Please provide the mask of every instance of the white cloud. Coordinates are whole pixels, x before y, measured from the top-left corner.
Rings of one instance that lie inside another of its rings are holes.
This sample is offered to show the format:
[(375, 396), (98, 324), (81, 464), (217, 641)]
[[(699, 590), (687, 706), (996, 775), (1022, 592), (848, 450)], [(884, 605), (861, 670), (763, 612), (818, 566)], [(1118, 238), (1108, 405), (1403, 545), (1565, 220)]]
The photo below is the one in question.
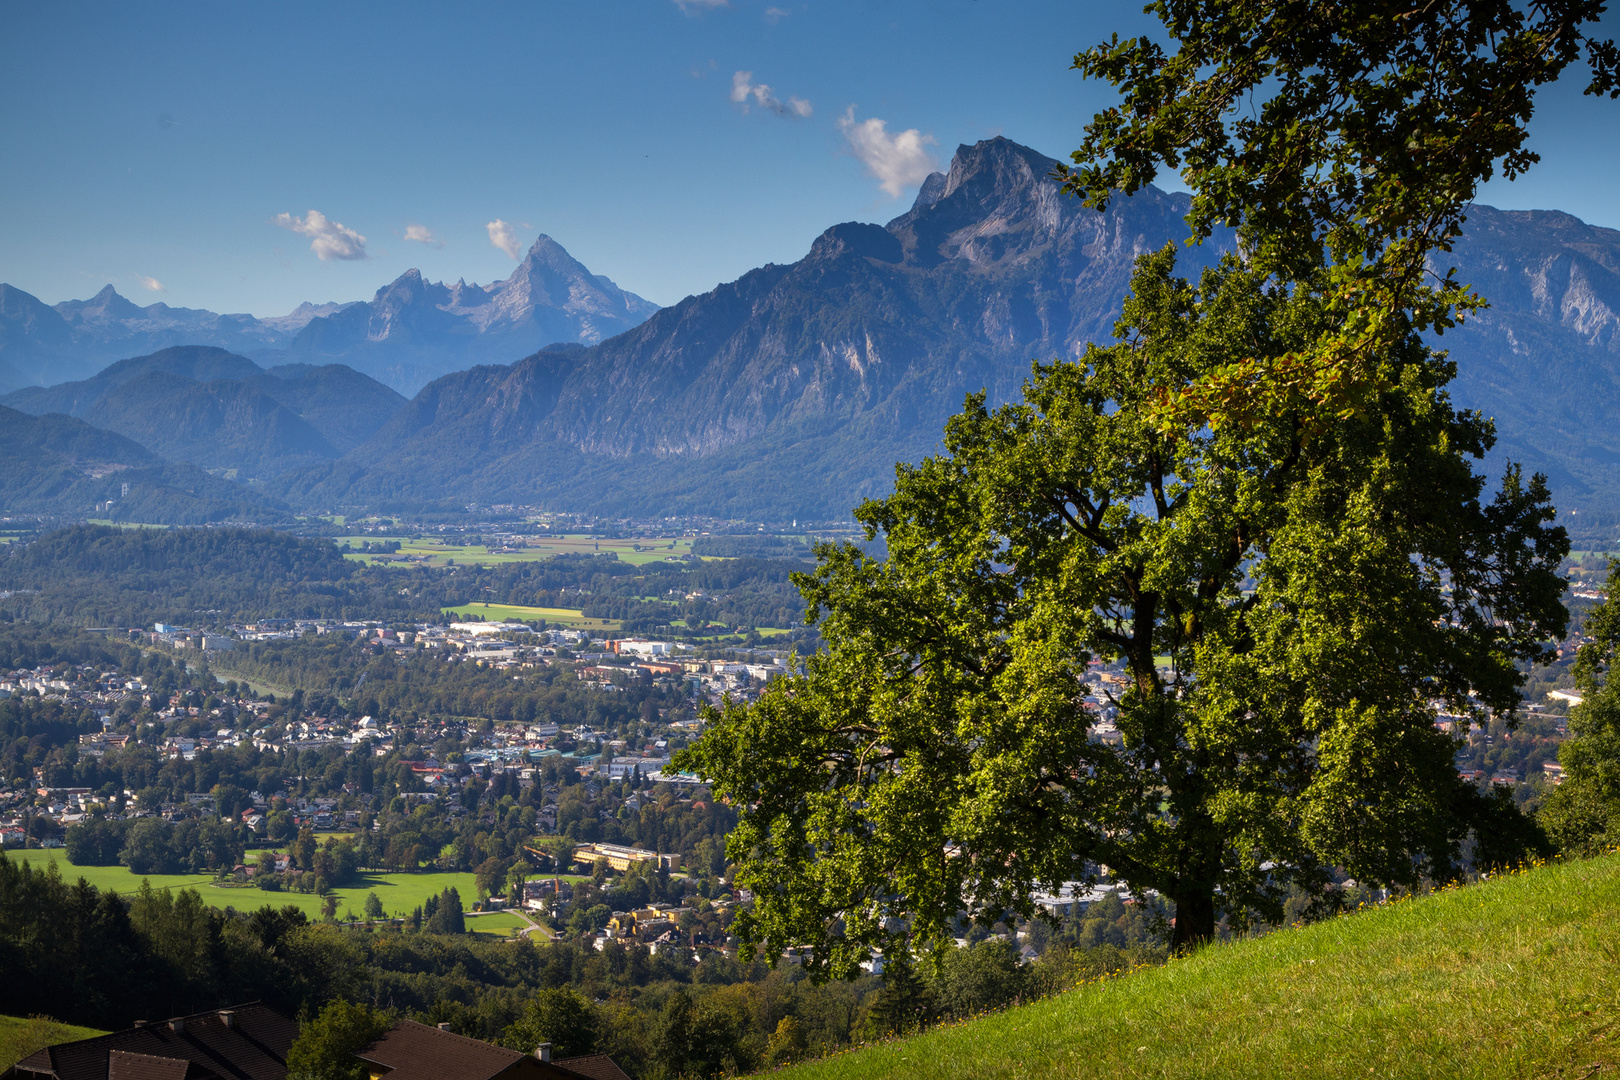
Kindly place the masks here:
[(763, 16), (767, 21), (774, 25), (791, 13), (785, 9), (772, 6), (765, 9)]
[(784, 102), (778, 99), (767, 84), (752, 84), (752, 71), (735, 71), (730, 99), (734, 103), (739, 104), (744, 112), (748, 112), (750, 99), (755, 103), (779, 115), (794, 118), (808, 118), (813, 112), (810, 102), (792, 95)]
[(938, 144), (933, 136), (923, 134), (917, 129), (909, 129), (891, 135), (886, 129), (886, 122), (877, 118), (855, 121), (853, 105), (837, 121), (838, 130), (844, 134), (854, 155), (880, 183), (883, 190), (897, 199), (904, 188), (919, 184), (938, 167), (936, 159), (925, 147)]
[(675, 5), (685, 14), (691, 16), (713, 9), (729, 7), (729, 0), (674, 0)]
[(520, 256), (522, 245), (514, 233), (511, 225), (503, 220), (497, 219), (487, 223), (487, 228), (491, 245), (505, 252), (510, 258), (517, 260)]
[(149, 291), (158, 292), (165, 291), (165, 287), (161, 282), (154, 278), (149, 276), (140, 276), (139, 280), (142, 286)]
[(311, 209), (302, 219), (286, 213), (278, 214), (272, 221), (277, 226), (311, 238), (311, 249), (320, 260), (362, 260), (368, 258), (365, 237), (357, 232), (327, 218), (318, 211)]
[(402, 237), (406, 240), (435, 246), (441, 248), (445, 245), (437, 239), (428, 227), (418, 224), (408, 224)]

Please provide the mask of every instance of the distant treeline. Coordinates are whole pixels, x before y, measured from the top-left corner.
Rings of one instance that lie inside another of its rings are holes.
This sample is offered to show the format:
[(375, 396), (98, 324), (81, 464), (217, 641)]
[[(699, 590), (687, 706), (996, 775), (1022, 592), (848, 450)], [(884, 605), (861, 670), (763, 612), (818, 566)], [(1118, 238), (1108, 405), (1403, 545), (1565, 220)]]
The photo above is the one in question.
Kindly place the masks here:
[(696, 563), (658, 561), (635, 567), (612, 556), (562, 555), (546, 560), (481, 567), (370, 566), (345, 558), (333, 541), (253, 529), (128, 529), (77, 524), (0, 551), (0, 619), (81, 626), (147, 627), (158, 621), (199, 628), (266, 618), (371, 620), (397, 623), (441, 619), (441, 610), (474, 601), (546, 607), (582, 608), (590, 617), (622, 620), (627, 633), (694, 634), (721, 628), (742, 633), (756, 627), (794, 628), (804, 609), (790, 574), (804, 566), (798, 558), (762, 557), (800, 553), (791, 543), (772, 546), (773, 538), (705, 538), (720, 547), (758, 548), (750, 557)]

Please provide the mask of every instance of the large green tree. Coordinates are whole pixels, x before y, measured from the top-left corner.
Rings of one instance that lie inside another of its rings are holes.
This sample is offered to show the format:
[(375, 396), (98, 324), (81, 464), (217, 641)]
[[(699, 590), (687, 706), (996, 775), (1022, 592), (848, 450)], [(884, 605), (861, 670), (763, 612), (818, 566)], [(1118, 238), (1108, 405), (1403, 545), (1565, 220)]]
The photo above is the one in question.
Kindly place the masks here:
[[(1458, 779), (1455, 740), (1435, 728), (1436, 711), (1510, 713), (1518, 703), (1518, 660), (1539, 657), (1567, 622), (1556, 567), (1568, 548), (1541, 481), (1509, 470), (1493, 498), (1471, 465), (1492, 443), (1489, 422), (1453, 408), (1443, 391), (1452, 366), (1409, 329), (1384, 362), (1392, 381), (1351, 416), (1281, 408), (1244, 425), (1166, 429), (1151, 408), (1240, 353), (1271, 358), (1304, 346), (1331, 316), (1314, 296), (1276, 287), (1234, 258), (1196, 284), (1175, 278), (1170, 250), (1143, 260), (1114, 345), (1036, 369), (1021, 402), (989, 411), (981, 395), (947, 425), (944, 455), (898, 469), (894, 495), (857, 510), (869, 536), (887, 543), (883, 560), (850, 546), (820, 548), (818, 569), (799, 580), (825, 644), (801, 677), (774, 682), (754, 707), (728, 709), (678, 765), (699, 771), (742, 811), (729, 845), (755, 903), (734, 925), (768, 951), (807, 946), (818, 971), (845, 976), (873, 949), (923, 945), (948, 937), (961, 911), (991, 922), (1008, 910), (1030, 913), (1034, 891), (1108, 870), (1138, 890), (1155, 889), (1175, 903), (1174, 946), (1207, 940), (1219, 921), (1277, 920), (1292, 889), (1332, 902), (1331, 866), (1367, 881), (1404, 885), (1451, 875), (1467, 838), (1486, 860), (1525, 840), (1513, 808)], [(1124, 686), (1094, 686), (1094, 663), (1123, 661)]]
[(1308, 400), (1334, 411), (1357, 408), (1395, 376), (1385, 366), (1410, 322), (1442, 330), (1481, 301), (1446, 269), (1445, 258), (1480, 184), (1496, 175), (1514, 178), (1538, 160), (1527, 144), (1538, 91), (1576, 65), (1587, 69), (1586, 94), (1620, 95), (1620, 59), (1613, 42), (1591, 36), (1605, 10), (1604, 0), (1439, 0), (1419, 5), (1368, 0), (1157, 0), (1144, 9), (1161, 19), (1166, 40), (1115, 38), (1077, 55), (1074, 68), (1121, 89), (1122, 103), (1097, 115), (1066, 174), (1067, 188), (1098, 208), (1153, 181), (1161, 167), (1178, 171), (1193, 193), (1189, 223), (1198, 238), (1221, 226), (1233, 226), (1258, 269), (1318, 291), (1331, 315), (1315, 337), (1280, 355), (1236, 352), (1165, 404), (1175, 413), (1244, 422), (1255, 412)]

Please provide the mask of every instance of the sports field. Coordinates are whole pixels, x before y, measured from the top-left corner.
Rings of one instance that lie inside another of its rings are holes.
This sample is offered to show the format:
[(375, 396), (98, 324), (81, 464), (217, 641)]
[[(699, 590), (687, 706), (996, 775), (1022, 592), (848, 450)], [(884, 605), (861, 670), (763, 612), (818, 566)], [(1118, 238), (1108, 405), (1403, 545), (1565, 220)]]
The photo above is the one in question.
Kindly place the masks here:
[(612, 632), (620, 629), (621, 623), (615, 620), (586, 618), (580, 609), (569, 609), (481, 603), (474, 602), (443, 610), (447, 613), (465, 617), (475, 615), (492, 622), (511, 621), (535, 622), (542, 619), (551, 627), (601, 632)]

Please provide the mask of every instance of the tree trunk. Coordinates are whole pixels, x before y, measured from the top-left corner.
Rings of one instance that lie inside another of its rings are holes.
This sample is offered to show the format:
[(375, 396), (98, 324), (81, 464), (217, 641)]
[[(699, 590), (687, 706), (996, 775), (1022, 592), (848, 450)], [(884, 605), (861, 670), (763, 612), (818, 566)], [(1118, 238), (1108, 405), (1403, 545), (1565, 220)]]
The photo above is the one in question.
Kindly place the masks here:
[(1176, 907), (1170, 950), (1172, 954), (1190, 951), (1208, 942), (1213, 938), (1215, 927), (1215, 911), (1212, 892), (1206, 889), (1192, 889), (1171, 897)]

